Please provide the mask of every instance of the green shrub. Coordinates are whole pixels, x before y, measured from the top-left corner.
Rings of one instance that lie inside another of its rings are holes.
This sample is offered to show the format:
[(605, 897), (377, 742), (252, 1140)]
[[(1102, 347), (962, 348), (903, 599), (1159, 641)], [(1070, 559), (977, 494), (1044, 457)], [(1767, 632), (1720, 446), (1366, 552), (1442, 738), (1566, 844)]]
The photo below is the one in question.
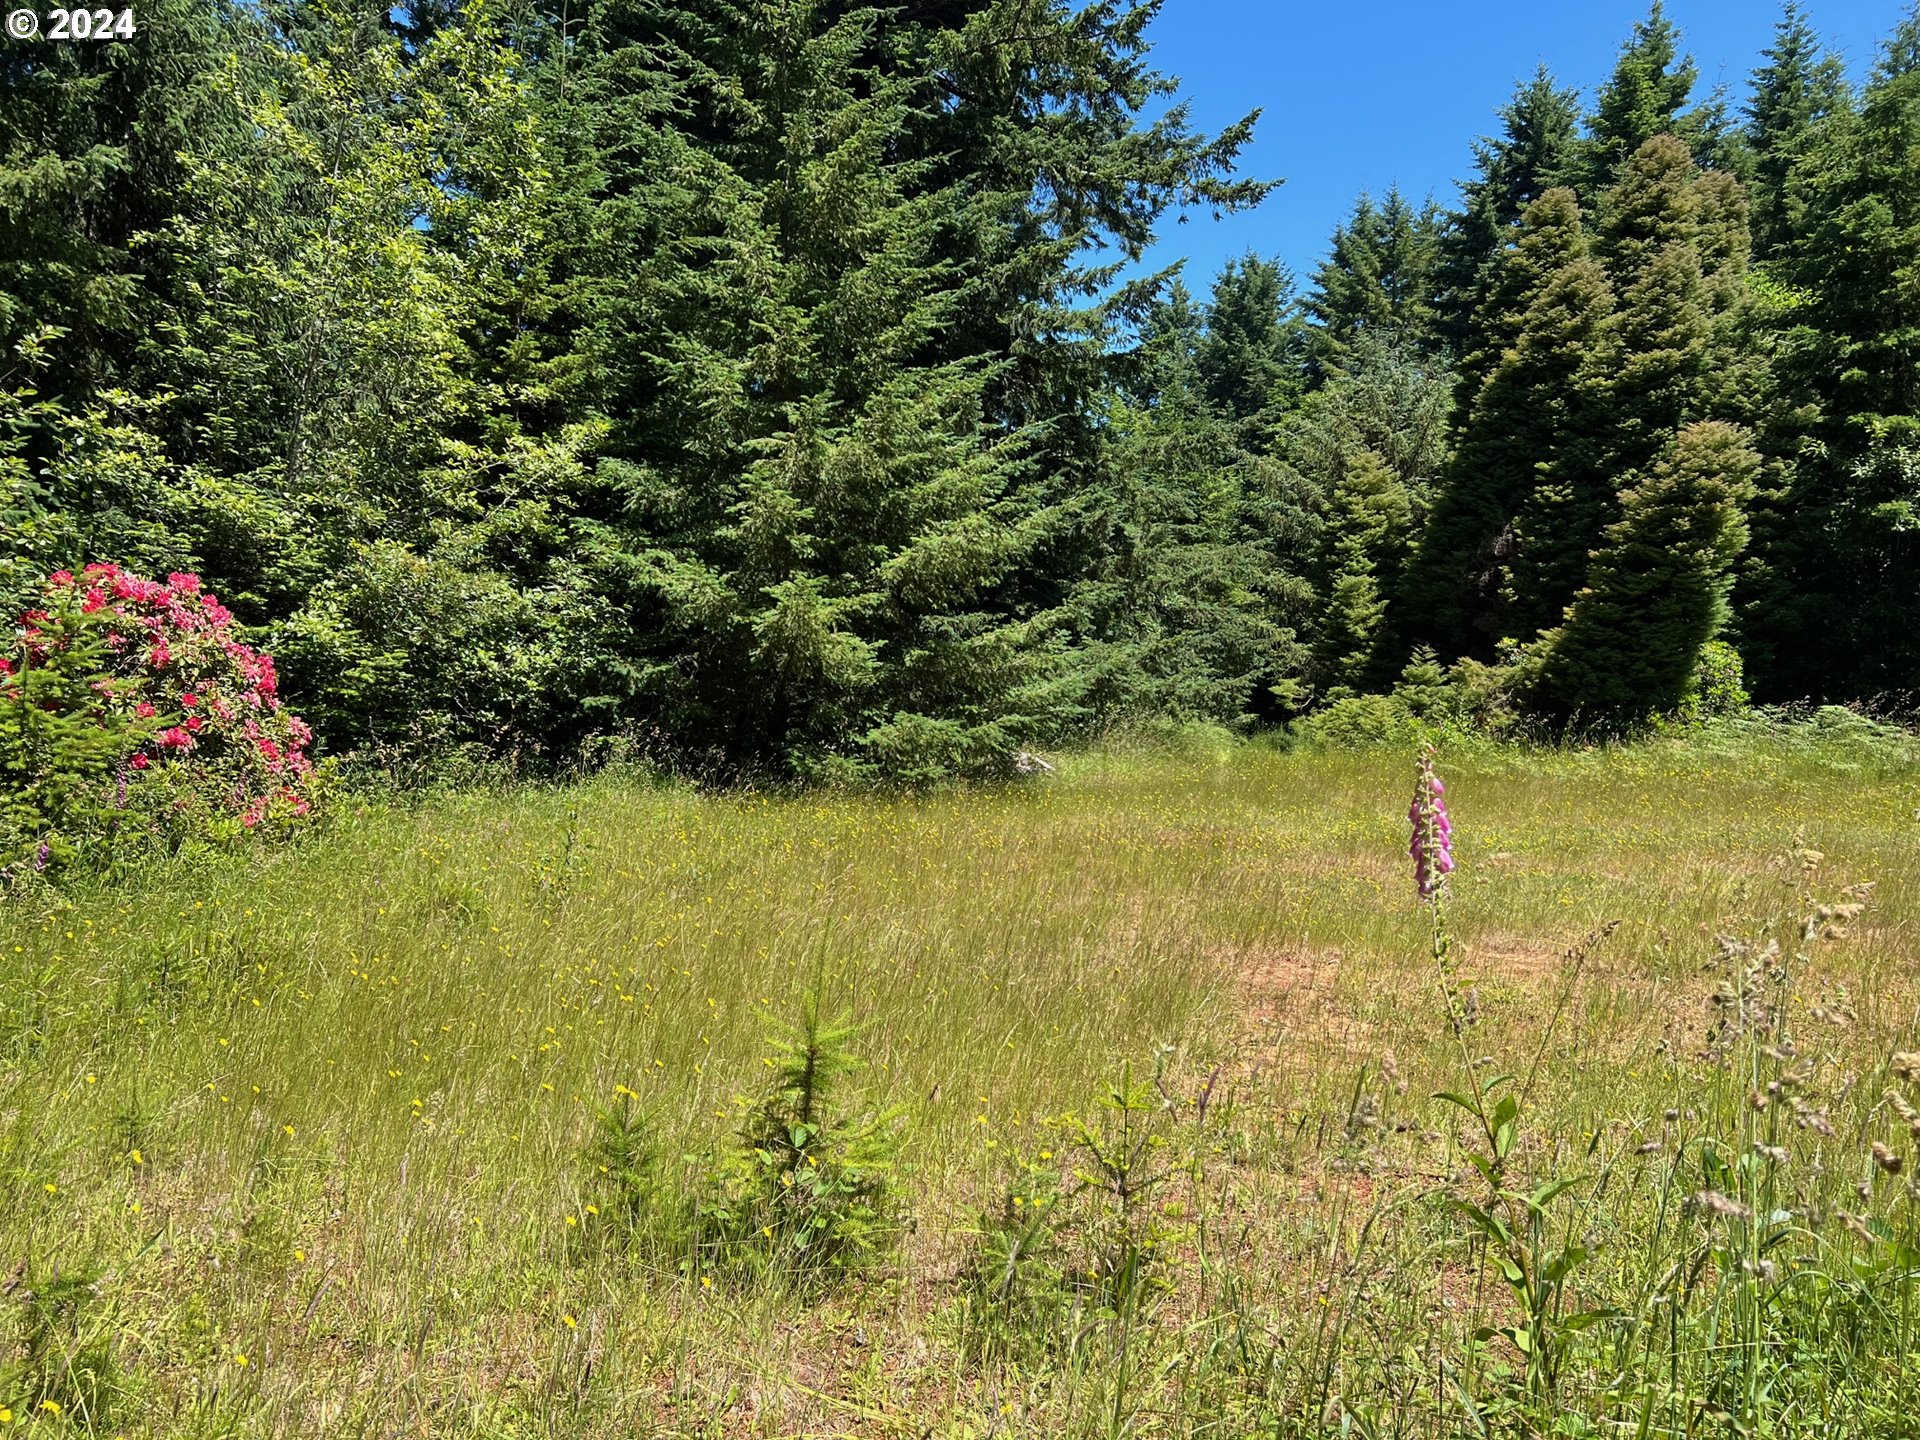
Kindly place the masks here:
[(1706, 643), (1701, 650), (1677, 712), (1677, 718), (1684, 723), (1696, 723), (1707, 719), (1739, 714), (1749, 706), (1750, 698), (1745, 689), (1742, 657), (1733, 646), (1718, 640)]
[(1341, 698), (1293, 723), (1292, 733), (1297, 740), (1316, 746), (1354, 749), (1413, 744), (1418, 735), (1418, 722), (1403, 700), (1396, 696), (1357, 695)]
[(44, 605), (22, 616), (7, 656), (0, 656), (0, 779), (7, 781), (0, 804), (0, 866), (39, 868), (92, 851), (92, 858), (113, 862), (150, 850), (170, 851), (190, 842), (224, 843), (247, 833), (285, 832), (308, 822), (325, 779), (308, 754), (313, 732), (279, 700), (273, 659), (238, 640), (231, 615), (191, 574), (174, 574), (163, 585), (108, 564), (94, 564), (79, 575), (60, 570), (48, 578)]
[(153, 723), (107, 701), (95, 687), (106, 667), (106, 626), (99, 617), (81, 613), (76, 597), (56, 598), (54, 610), (31, 613), (27, 625), (61, 634), (65, 643), (40, 646), (23, 634), (15, 659), (0, 658), (0, 868), (35, 873), (72, 856), (77, 840), (111, 833), (120, 815), (112, 776), (153, 730)]
[(737, 1267), (813, 1285), (867, 1267), (890, 1252), (903, 1223), (898, 1186), (902, 1119), (896, 1111), (865, 1108), (838, 1110), (840, 1083), (862, 1067), (847, 1045), (854, 1029), (845, 1023), (823, 1023), (816, 1000), (809, 998), (800, 1021), (785, 1031), (772, 1085), (748, 1114), (737, 1146), (709, 1164), (694, 1220), (698, 1250), (704, 1266)]
[(1162, 1194), (1182, 1163), (1168, 1132), (1171, 1107), (1162, 1094), (1159, 1068), (1152, 1083), (1136, 1082), (1131, 1072), (1107, 1086), (1092, 1120), (1070, 1114), (1051, 1121), (1052, 1145), (1012, 1161), (1012, 1172), (995, 1206), (981, 1215), (971, 1255), (962, 1273), (971, 1343), (984, 1354), (1057, 1355), (1102, 1328), (1118, 1333), (1150, 1319), (1156, 1302), (1172, 1288), (1161, 1262), (1188, 1232), (1170, 1219)]

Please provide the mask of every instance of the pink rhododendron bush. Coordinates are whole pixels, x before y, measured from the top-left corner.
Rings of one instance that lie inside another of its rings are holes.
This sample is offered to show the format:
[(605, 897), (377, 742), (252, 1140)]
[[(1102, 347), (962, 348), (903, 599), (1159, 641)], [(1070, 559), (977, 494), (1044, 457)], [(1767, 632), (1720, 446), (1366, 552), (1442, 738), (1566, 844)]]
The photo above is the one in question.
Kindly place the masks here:
[(105, 563), (48, 577), (43, 605), (26, 613), (0, 642), (0, 862), (13, 876), (100, 849), (113, 858), (128, 851), (230, 841), (251, 834), (284, 834), (312, 819), (320, 776), (310, 755), (312, 732), (279, 698), (273, 659), (238, 640), (233, 615), (190, 574), (173, 574), (163, 584)]

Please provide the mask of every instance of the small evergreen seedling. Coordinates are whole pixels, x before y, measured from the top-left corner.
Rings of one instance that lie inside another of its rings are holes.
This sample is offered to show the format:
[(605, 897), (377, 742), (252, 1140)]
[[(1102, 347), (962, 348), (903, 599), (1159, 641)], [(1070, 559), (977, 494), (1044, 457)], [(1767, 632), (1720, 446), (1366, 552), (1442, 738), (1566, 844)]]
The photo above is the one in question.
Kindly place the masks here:
[(657, 1188), (655, 1168), (659, 1156), (654, 1116), (636, 1104), (637, 1095), (625, 1085), (616, 1086), (614, 1103), (597, 1109), (591, 1155), (597, 1187), (606, 1197), (600, 1215), (605, 1231), (624, 1246), (630, 1246), (643, 1235), (654, 1213)]
[(701, 1249), (712, 1259), (734, 1260), (811, 1280), (865, 1268), (889, 1252), (902, 1222), (897, 1189), (901, 1135), (900, 1114), (892, 1110), (838, 1108), (840, 1084), (862, 1067), (848, 1045), (855, 1028), (843, 1021), (823, 1022), (816, 997), (808, 997), (799, 1023), (784, 1028), (773, 1084), (749, 1114), (739, 1149), (722, 1163), (713, 1177), (715, 1193), (700, 1206)]

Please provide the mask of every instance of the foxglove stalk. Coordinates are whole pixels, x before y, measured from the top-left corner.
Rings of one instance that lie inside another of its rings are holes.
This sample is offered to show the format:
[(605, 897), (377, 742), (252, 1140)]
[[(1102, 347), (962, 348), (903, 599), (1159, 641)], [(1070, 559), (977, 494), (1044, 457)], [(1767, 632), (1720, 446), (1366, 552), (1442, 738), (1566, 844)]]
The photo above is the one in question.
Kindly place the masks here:
[(1451, 825), (1444, 798), (1445, 788), (1435, 771), (1431, 752), (1422, 755), (1418, 765), (1415, 790), (1409, 813), (1412, 832), (1409, 854), (1414, 863), (1417, 892), (1422, 899), (1432, 899), (1440, 892), (1445, 877), (1454, 867), (1451, 845)]

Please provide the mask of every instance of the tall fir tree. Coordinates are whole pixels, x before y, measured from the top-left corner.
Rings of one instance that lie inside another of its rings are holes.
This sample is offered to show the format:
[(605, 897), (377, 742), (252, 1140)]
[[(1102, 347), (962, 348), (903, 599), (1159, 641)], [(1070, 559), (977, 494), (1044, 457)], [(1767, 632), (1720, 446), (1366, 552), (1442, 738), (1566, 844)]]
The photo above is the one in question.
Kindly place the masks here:
[[(1555, 623), (1585, 581), (1588, 558), (1617, 514), (1620, 490), (1650, 467), (1682, 425), (1703, 416), (1715, 318), (1703, 247), (1701, 177), (1684, 144), (1671, 135), (1659, 135), (1644, 143), (1603, 200), (1599, 248), (1611, 275), (1616, 303), (1599, 346), (1580, 382), (1586, 422), (1566, 440), (1516, 518), (1507, 587), (1517, 630), (1522, 638)], [(1734, 242), (1718, 229), (1708, 233), (1724, 250)], [(1725, 262), (1738, 264), (1737, 246)]]
[(1761, 463), (1744, 431), (1725, 422), (1707, 421), (1688, 426), (1675, 437), (1670, 453), (1621, 496), (1621, 516), (1607, 528), (1585, 584), (1566, 613), (1564, 623), (1540, 638), (1536, 685), (1544, 704), (1561, 715), (1609, 726), (1675, 710), (1685, 696), (1703, 647), (1723, 630), (1729, 618), (1734, 565), (1749, 537), (1743, 510)]
[(1901, 78), (1920, 69), (1920, 2), (1911, 7), (1908, 15), (1896, 28), (1883, 44), (1871, 77), (1873, 85), (1881, 85)]
[(1439, 215), (1432, 202), (1416, 209), (1395, 186), (1378, 206), (1367, 194), (1360, 197), (1349, 220), (1334, 231), (1327, 258), (1317, 268), (1306, 308), (1314, 323), (1313, 355), (1320, 378), (1339, 371), (1359, 335), (1368, 329), (1391, 332), (1426, 349), (1437, 344), (1435, 304), (1438, 258)]
[(1314, 635), (1313, 680), (1321, 695), (1385, 684), (1398, 668), (1394, 602), (1432, 504), (1438, 474), (1445, 460), (1454, 376), (1411, 343), (1388, 332), (1368, 331), (1357, 338), (1345, 369), (1290, 414), (1281, 434), (1280, 455), (1321, 499), (1324, 517), (1315, 575), (1321, 599)]
[(1578, 94), (1557, 84), (1543, 65), (1500, 112), (1500, 134), (1475, 141), (1475, 176), (1463, 183), (1461, 205), (1442, 219), (1436, 280), (1439, 335), (1459, 361), (1464, 399), (1469, 401), (1512, 337), (1500, 328), (1512, 305), (1500, 292), (1502, 257), (1527, 208), (1550, 188), (1577, 183), (1580, 159)]
[(1920, 610), (1910, 578), (1920, 560), (1920, 358), (1920, 304), (1915, 301), (1920, 255), (1920, 71), (1906, 57), (1920, 42), (1920, 13), (1891, 39), (1857, 115), (1836, 115), (1823, 127), (1793, 176), (1806, 204), (1800, 233), (1777, 264), (1799, 295), (1778, 369), (1790, 393), (1818, 412), (1813, 434), (1787, 479), (1769, 490), (1756, 512), (1757, 555), (1742, 593), (1742, 635), (1754, 662), (1756, 693), (1775, 700), (1908, 696), (1920, 688)]
[(1279, 415), (1297, 399), (1305, 383), (1308, 338), (1290, 275), (1282, 265), (1251, 254), (1225, 265), (1213, 285), (1206, 309), (1204, 330), (1194, 358), (1209, 407), (1233, 424), (1242, 447), (1259, 452), (1269, 447)]
[(1180, 109), (1144, 127), (1138, 113), (1169, 88), (1144, 62), (1148, 5), (947, 5), (900, 17), (880, 5), (815, 3), (708, 11), (622, 0), (591, 25), (577, 91), (604, 172), (601, 232), (581, 259), (588, 362), (615, 428), (604, 465), (627, 497), (637, 631), (655, 638), (638, 671), (643, 703), (674, 733), (704, 736), (732, 763), (798, 771), (879, 769), (916, 777), (1002, 768), (1017, 747), (1089, 716), (1100, 674), (1061, 663), (1079, 585), (1102, 565), (1115, 520), (1099, 483), (1112, 437), (1100, 420), (1117, 364), (1108, 336), (1139, 287), (1089, 309), (1116, 266), (1081, 264), (1098, 241), (1137, 258), (1160, 211), (1178, 199), (1234, 205), (1265, 190), (1222, 178), (1246, 127), (1211, 140), (1191, 132)]
[(1622, 48), (1611, 75), (1599, 92), (1586, 146), (1589, 194), (1596, 194), (1611, 183), (1646, 142), (1658, 135), (1680, 132), (1687, 126), (1684, 114), (1699, 72), (1691, 57), (1680, 54), (1680, 33), (1665, 14), (1663, 0), (1654, 0), (1646, 20), (1636, 23), (1631, 37)]
[(1849, 108), (1852, 99), (1842, 60), (1824, 50), (1799, 0), (1787, 0), (1764, 64), (1752, 72), (1750, 97), (1744, 107), (1747, 145), (1753, 157), (1749, 186), (1753, 211), (1752, 236), (1755, 255), (1764, 261), (1781, 251), (1798, 232), (1803, 204), (1790, 184), (1795, 168), (1803, 161), (1822, 121)]
[[(1203, 315), (1177, 280), (1146, 312), (1129, 384), (1104, 417), (1108, 443), (1100, 469), (1075, 500), (1075, 510), (1100, 531), (1100, 561), (1073, 589), (1066, 608), (1081, 649), (1087, 708), (1109, 723), (1173, 716), (1239, 724), (1276, 712), (1276, 689), (1292, 691), (1306, 662), (1296, 631), (1311, 620), (1307, 573), (1315, 517), (1308, 494), (1284, 471), (1240, 439), (1271, 407), (1260, 400), (1275, 380), (1273, 340), (1282, 288), (1275, 268), (1252, 260), (1227, 267)], [(1246, 362), (1241, 386), (1220, 391), (1217, 383), (1233, 362)], [(1215, 337), (1216, 319), (1226, 320), (1226, 334)]]
[(1509, 307), (1500, 328), (1513, 336), (1473, 399), (1405, 585), (1402, 628), (1411, 640), (1435, 645), (1447, 654), (1492, 657), (1501, 638), (1527, 639), (1531, 632), (1519, 616), (1532, 608), (1515, 604), (1507, 571), (1513, 560), (1514, 521), (1565, 454), (1599, 426), (1605, 379), (1602, 351), (1615, 303), (1606, 273), (1591, 253), (1574, 191), (1556, 187), (1526, 209), (1518, 241), (1505, 255), (1499, 291)]

